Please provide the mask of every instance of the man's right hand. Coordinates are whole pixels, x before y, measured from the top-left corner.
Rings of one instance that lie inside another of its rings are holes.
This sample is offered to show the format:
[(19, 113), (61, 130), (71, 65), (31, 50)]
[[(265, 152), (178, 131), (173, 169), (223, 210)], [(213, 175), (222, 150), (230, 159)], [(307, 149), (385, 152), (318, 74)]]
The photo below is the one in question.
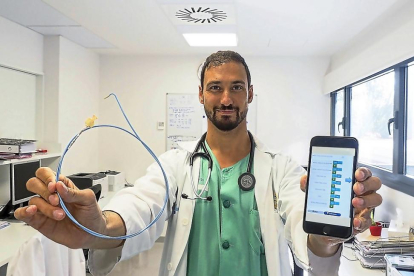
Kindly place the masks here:
[(80, 190), (74, 185), (72, 181), (64, 176), (60, 175), (59, 182), (55, 182), (56, 174), (49, 168), (42, 168), (36, 170), (36, 177), (30, 179), (26, 185), (28, 190), (40, 196), (34, 197), (29, 201), (29, 206), (18, 208), (14, 214), (16, 218), (25, 222), (53, 241), (65, 245), (70, 248), (95, 248), (98, 239), (81, 229), (68, 218), (59, 203), (58, 192), (62, 198), (67, 208), (72, 215), (79, 223), (92, 230), (99, 233), (105, 234), (106, 230), (106, 221), (96, 200), (94, 192), (90, 189)]

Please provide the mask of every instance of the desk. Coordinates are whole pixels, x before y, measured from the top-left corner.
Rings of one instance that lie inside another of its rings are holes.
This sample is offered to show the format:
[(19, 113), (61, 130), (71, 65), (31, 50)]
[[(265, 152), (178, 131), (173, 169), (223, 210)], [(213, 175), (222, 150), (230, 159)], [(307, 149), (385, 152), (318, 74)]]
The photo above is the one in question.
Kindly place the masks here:
[(26, 163), (27, 162), (40, 160), (40, 165), (44, 167), (50, 167), (53, 169), (57, 168), (60, 157), (60, 153), (49, 153), (43, 154), (35, 154), (30, 158), (19, 159), (5, 160), (0, 160), (0, 205), (6, 205), (10, 200), (11, 177), (10, 172), (12, 164)]
[[(38, 232), (23, 222), (16, 221), (11, 223), (11, 225), (4, 229), (0, 229), (0, 242), (1, 246), (0, 253), (0, 267), (8, 263), (8, 262), (17, 252), (20, 246)], [(344, 255), (349, 259), (354, 260), (355, 257), (351, 248), (344, 247), (342, 254), (339, 272), (339, 276), (357, 276), (361, 275), (368, 276), (381, 276), (385, 275), (385, 270), (375, 269), (367, 269), (362, 267), (359, 261), (350, 261), (345, 258)], [(99, 200), (99, 204), (101, 208), (107, 204), (116, 192), (110, 191), (107, 196)], [(164, 232), (162, 236), (166, 236)], [(347, 246), (351, 246), (348, 243)]]
[(0, 242), (1, 246), (0, 255), (0, 267), (8, 263), (11, 258), (17, 253), (19, 248), (23, 244), (38, 232), (36, 230), (22, 222), (19, 221), (11, 222), (11, 224), (7, 227), (0, 230)]
[[(16, 220), (11, 222), (9, 226), (0, 230), (0, 267), (8, 263), (11, 258), (17, 253), (19, 248), (23, 244), (38, 232), (38, 231), (20, 221)], [(108, 192), (108, 195), (104, 198), (98, 201), (101, 208), (102, 207), (109, 202), (110, 198), (117, 192)]]
[(110, 199), (119, 191), (108, 191), (106, 196), (100, 199), (99, 199), (98, 203), (101, 208), (102, 208), (109, 203)]
[[(10, 259), (17, 253), (20, 246), (38, 232), (23, 222), (12, 220), (9, 226), (0, 230), (0, 268), (9, 262)], [(0, 204), (7, 204), (10, 199), (10, 185), (11, 181), (10, 176), (10, 165), (37, 160), (41, 160), (41, 165), (56, 168), (60, 157), (60, 153), (48, 153), (46, 154), (33, 154), (32, 158), (5, 160), (7, 161), (0, 160)]]
[[(358, 260), (354, 261), (350, 261), (345, 258), (346, 257), (349, 259), (354, 260), (356, 259), (351, 248), (345, 247), (344, 247), (341, 258), (341, 262), (339, 272), (339, 276), (357, 276), (361, 275), (366, 276), (381, 276), (385, 275), (385, 268), (383, 269), (369, 269), (362, 267), (359, 261)], [(346, 246), (351, 246), (348, 244), (346, 244)]]

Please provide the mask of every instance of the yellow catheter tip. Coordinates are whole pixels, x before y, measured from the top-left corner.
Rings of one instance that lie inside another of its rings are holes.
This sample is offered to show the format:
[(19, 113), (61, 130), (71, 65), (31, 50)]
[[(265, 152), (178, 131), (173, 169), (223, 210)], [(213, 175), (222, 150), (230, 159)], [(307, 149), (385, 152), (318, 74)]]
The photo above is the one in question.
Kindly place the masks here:
[(96, 119), (99, 119), (94, 115), (91, 117), (86, 119), (85, 124), (85, 126), (89, 128), (94, 126), (94, 123)]

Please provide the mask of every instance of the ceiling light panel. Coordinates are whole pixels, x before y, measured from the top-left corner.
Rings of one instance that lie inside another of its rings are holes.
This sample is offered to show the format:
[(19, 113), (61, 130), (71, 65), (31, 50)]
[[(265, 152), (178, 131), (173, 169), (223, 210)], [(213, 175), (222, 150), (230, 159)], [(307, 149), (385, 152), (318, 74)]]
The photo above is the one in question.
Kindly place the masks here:
[(236, 34), (232, 33), (186, 33), (188, 34), (183, 34), (184, 37), (190, 46), (197, 47), (201, 47), (232, 46), (237, 46), (237, 38)]

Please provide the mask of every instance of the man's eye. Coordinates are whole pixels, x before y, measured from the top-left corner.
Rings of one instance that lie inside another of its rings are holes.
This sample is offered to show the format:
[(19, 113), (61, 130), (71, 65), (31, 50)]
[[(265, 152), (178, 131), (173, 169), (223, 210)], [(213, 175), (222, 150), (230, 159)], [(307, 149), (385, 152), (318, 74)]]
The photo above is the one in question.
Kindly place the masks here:
[(220, 87), (218, 86), (212, 86), (211, 85), (210, 90), (220, 90)]
[(233, 88), (233, 90), (242, 90), (243, 88), (243, 86), (241, 85), (235, 85)]

